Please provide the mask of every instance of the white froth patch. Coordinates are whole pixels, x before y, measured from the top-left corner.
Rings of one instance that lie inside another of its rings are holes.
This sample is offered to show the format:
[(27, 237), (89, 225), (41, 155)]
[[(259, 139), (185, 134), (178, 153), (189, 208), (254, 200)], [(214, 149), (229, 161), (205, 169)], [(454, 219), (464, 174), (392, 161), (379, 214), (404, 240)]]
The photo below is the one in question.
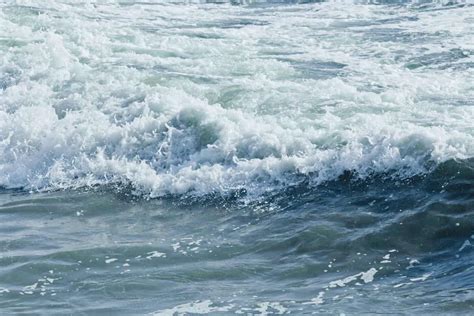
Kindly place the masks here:
[(470, 240), (465, 240), (464, 242), (458, 250), (458, 252), (460, 252), (464, 250), (465, 248), (472, 247), (472, 242), (471, 244)]
[(420, 264), (419, 260), (415, 259), (410, 259), (409, 264), (406, 269), (409, 270), (407, 269), (411, 269), (415, 267), (415, 266)]
[(372, 268), (365, 272), (362, 272), (360, 277), (364, 282), (365, 283), (369, 283), (373, 281), (374, 279), (374, 277), (377, 272), (378, 271), (374, 268)]
[(374, 280), (374, 276), (377, 272), (378, 271), (374, 268), (370, 268), (368, 271), (359, 273), (345, 278), (336, 280), (329, 283), (329, 288), (341, 287), (345, 287), (346, 285), (355, 281), (359, 279), (360, 277), (360, 280), (364, 281), (364, 283), (369, 283), (373, 281)]
[(420, 277), (415, 278), (411, 278), (410, 281), (414, 282), (425, 281), (433, 274), (431, 273), (426, 273), (424, 274)]
[(258, 306), (255, 310), (255, 312), (258, 312), (260, 316), (261, 315), (279, 315), (284, 314), (287, 310), (283, 305), (278, 302), (263, 302), (258, 304)]
[(205, 314), (217, 312), (225, 312), (230, 311), (233, 307), (233, 305), (223, 306), (214, 306), (214, 303), (210, 300), (205, 300), (203, 301), (197, 301), (190, 303), (181, 304), (169, 309), (162, 310), (151, 313), (151, 315), (160, 316), (173, 316), (177, 314), (179, 315), (186, 314)]
[(325, 293), (326, 292), (322, 291), (320, 292), (319, 292), (317, 297), (312, 298), (311, 301), (307, 302), (304, 302), (303, 305), (307, 305), (311, 304), (316, 305), (320, 305), (324, 303), (324, 299), (323, 298)]
[(166, 253), (164, 253), (157, 251), (151, 251), (153, 252), (148, 252), (146, 258), (146, 259), (159, 258), (164, 258), (166, 257)]

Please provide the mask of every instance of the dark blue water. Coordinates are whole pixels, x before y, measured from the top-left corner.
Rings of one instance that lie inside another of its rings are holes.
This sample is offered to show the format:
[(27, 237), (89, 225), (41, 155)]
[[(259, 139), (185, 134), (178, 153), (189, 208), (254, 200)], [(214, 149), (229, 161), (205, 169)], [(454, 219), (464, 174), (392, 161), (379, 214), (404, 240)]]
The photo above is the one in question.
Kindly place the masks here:
[(269, 314), (285, 313), (360, 314), (382, 313), (407, 314), (468, 314), (473, 308), (474, 204), (473, 161), (449, 161), (429, 175), (400, 181), (392, 181), (375, 177), (362, 182), (348, 176), (313, 189), (300, 185), (248, 205), (241, 205), (238, 199), (221, 200), (210, 197), (206, 202), (176, 199), (147, 201), (130, 197), (127, 193), (112, 193), (101, 190), (36, 194), (3, 190), (1, 196), (0, 229), (2, 314), (36, 313), (41, 314), (143, 314), (175, 308), (175, 312), (190, 313), (197, 312)]

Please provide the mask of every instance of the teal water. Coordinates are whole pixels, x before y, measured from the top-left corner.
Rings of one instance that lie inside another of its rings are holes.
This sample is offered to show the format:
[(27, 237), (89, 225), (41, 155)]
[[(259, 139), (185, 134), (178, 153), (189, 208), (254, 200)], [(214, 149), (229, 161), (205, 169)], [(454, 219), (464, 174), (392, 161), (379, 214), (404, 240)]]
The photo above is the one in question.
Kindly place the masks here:
[(116, 315), (205, 313), (282, 314), (293, 313), (348, 314), (467, 314), (473, 309), (473, 295), (474, 189), (472, 161), (459, 163), (449, 162), (427, 177), (394, 183), (377, 179), (361, 182), (345, 179), (324, 185), (315, 190), (300, 186), (249, 205), (240, 205), (236, 200), (199, 202), (172, 199), (146, 201), (121, 194), (100, 191), (33, 194), (5, 191), (1, 195), (0, 247), (3, 256), (0, 261), (2, 314), (52, 314)]
[(306, 3), (299, 1), (164, 2), (152, 1), (6, 1), (0, 1), (0, 315), (154, 315), (233, 314), (256, 315), (293, 314), (351, 315), (380, 314), (464, 315), (472, 313), (474, 301), (474, 128), (474, 8), (471, 1), (365, 1)]

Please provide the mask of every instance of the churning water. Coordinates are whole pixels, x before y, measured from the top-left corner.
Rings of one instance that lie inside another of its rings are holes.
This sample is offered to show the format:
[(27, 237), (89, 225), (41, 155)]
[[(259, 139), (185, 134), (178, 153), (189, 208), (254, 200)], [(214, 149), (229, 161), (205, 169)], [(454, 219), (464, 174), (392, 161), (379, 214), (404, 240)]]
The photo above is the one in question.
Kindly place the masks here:
[(283, 314), (466, 314), (474, 309), (474, 7), (471, 1), (446, 2), (404, 1), (299, 3), (295, 1), (206, 2), (2, 0), (0, 8), (0, 314), (82, 315)]

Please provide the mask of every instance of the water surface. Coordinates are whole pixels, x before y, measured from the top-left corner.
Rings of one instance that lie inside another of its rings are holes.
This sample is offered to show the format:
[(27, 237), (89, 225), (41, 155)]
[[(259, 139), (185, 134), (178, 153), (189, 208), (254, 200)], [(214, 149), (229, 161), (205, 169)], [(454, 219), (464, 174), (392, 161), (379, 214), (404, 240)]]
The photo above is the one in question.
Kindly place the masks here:
[(256, 2), (207, 3), (112, 1), (28, 1), (1, 1), (0, 11), (0, 314), (80, 315), (285, 314), (467, 314), (473, 309), (474, 177), (474, 8), (470, 2), (346, 2), (342, 3)]

